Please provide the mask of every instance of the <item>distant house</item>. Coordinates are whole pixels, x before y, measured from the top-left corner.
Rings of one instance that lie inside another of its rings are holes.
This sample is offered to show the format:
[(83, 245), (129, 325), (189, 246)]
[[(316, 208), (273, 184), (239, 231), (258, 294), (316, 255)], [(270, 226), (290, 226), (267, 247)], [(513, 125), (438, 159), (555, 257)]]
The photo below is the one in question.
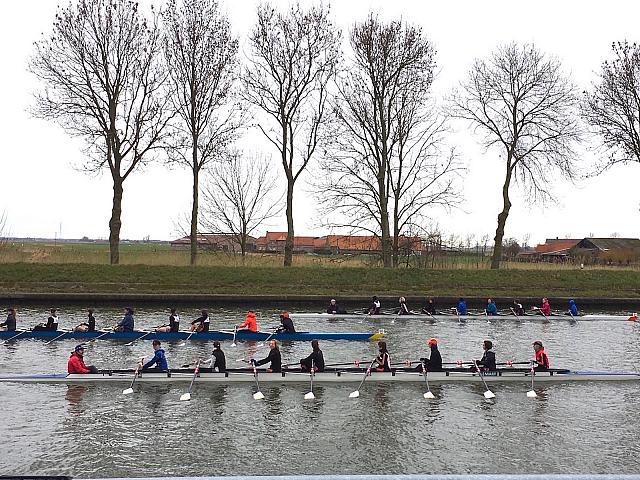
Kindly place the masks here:
[(626, 238), (594, 238), (572, 239), (559, 239), (547, 239), (544, 244), (540, 244), (536, 246), (533, 253), (526, 256), (531, 256), (538, 260), (547, 261), (570, 261), (575, 263), (622, 264), (628, 264), (640, 261), (640, 239)]
[(564, 259), (568, 258), (572, 249), (577, 246), (581, 239), (557, 239), (546, 239), (545, 243), (537, 245), (534, 250), (534, 254), (541, 259), (550, 261)]
[[(219, 234), (209, 233), (201, 233), (197, 235), (197, 241), (198, 249), (202, 250), (219, 251), (232, 251), (241, 252), (240, 244), (237, 240), (234, 234), (226, 233)], [(189, 250), (191, 245), (190, 236), (186, 236), (170, 242), (171, 248), (182, 250)], [(256, 250), (256, 237), (248, 236), (246, 248), (247, 252), (251, 252)]]
[[(294, 252), (344, 254), (378, 253), (382, 251), (380, 238), (375, 236), (341, 235), (329, 235), (320, 237), (300, 236), (294, 236)], [(259, 237), (256, 241), (256, 251), (283, 253), (287, 235), (286, 232), (267, 232), (264, 237)], [(401, 236), (399, 240), (399, 247), (402, 252), (409, 251), (413, 253), (426, 250), (426, 245), (420, 237), (409, 237)]]

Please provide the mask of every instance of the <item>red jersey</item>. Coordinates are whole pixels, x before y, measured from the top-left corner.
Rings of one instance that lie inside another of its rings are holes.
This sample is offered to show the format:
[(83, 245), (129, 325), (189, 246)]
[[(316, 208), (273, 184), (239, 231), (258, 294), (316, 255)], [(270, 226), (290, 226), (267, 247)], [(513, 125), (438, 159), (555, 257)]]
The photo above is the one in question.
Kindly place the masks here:
[(68, 361), (68, 374), (83, 374), (90, 373), (90, 370), (85, 366), (84, 362), (83, 357), (79, 355), (75, 352), (73, 352), (70, 357)]
[(549, 359), (545, 352), (543, 348), (542, 348), (535, 353), (535, 360), (538, 365), (539, 366), (548, 369), (550, 364), (549, 363)]
[(238, 326), (239, 329), (246, 329), (253, 332), (257, 332), (258, 330), (256, 317), (255, 313), (251, 312), (249, 312), (246, 317), (245, 322)]

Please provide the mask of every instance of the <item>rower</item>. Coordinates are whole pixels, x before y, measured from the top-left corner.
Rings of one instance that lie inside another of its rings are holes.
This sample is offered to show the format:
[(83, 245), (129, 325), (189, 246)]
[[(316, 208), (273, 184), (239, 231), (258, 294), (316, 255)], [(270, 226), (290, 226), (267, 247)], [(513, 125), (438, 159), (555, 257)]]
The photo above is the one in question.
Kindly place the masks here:
[(203, 309), (201, 312), (201, 316), (195, 320), (191, 322), (191, 331), (204, 332), (209, 332), (210, 321), (207, 310)]
[(214, 349), (211, 355), (211, 358), (203, 362), (202, 364), (211, 363), (211, 367), (212, 371), (216, 371), (220, 373), (226, 373), (226, 360), (224, 352), (221, 349), (221, 345), (219, 341), (214, 341), (213, 343)]
[(458, 302), (457, 307), (454, 308), (457, 310), (457, 315), (467, 315), (467, 308), (466, 301), (461, 297)]
[(78, 344), (75, 348), (73, 352), (72, 351), (68, 362), (67, 369), (69, 374), (78, 374), (99, 373), (95, 366), (87, 366), (85, 365), (83, 356), (85, 351), (85, 346), (82, 344)]
[(572, 298), (571, 300), (570, 298), (569, 303), (568, 315), (574, 316), (578, 316), (579, 314), (576, 302)]
[(16, 319), (16, 312), (14, 308), (7, 308), (8, 315), (7, 313), (7, 318), (4, 323), (0, 323), (0, 331), (15, 331), (17, 322)]
[(497, 315), (497, 306), (495, 302), (490, 298), (487, 301), (487, 306), (485, 310), (487, 315)]
[(176, 312), (176, 308), (171, 308), (170, 310), (169, 323), (158, 327), (156, 327), (155, 331), (163, 333), (169, 332), (176, 333), (179, 331), (179, 316)]
[(538, 309), (543, 315), (547, 316), (551, 315), (551, 306), (549, 300), (545, 296), (542, 300), (542, 307), (538, 308)]
[(549, 359), (545, 352), (541, 341), (534, 341), (532, 345), (535, 353), (535, 357), (532, 361), (535, 371), (545, 371), (549, 369), (550, 365)]
[(379, 315), (381, 310), (381, 303), (378, 298), (375, 294), (372, 298), (372, 302), (369, 308), (368, 313), (370, 315)]
[(263, 365), (270, 362), (270, 366), (267, 368), (267, 372), (280, 373), (282, 365), (281, 355), (279, 350), (277, 340), (270, 340), (269, 344), (270, 348), (269, 354), (266, 358), (257, 361), (252, 358), (249, 362), (254, 366), (258, 366)]
[(340, 308), (339, 308), (335, 299), (331, 299), (330, 302), (329, 306), (327, 308), (326, 313), (331, 314), (336, 314), (340, 313)]
[(164, 349), (161, 348), (161, 342), (158, 340), (153, 340), (152, 344), (154, 351), (154, 356), (148, 362), (143, 365), (141, 360), (139, 367), (144, 370), (151, 368), (155, 365), (155, 369), (156, 368), (162, 371), (168, 371), (168, 365)]
[(524, 308), (521, 303), (520, 303), (516, 300), (514, 300), (513, 303), (513, 308), (512, 306), (513, 311), (516, 316), (524, 316), (525, 312)]
[(324, 371), (325, 364), (322, 350), (320, 349), (318, 340), (312, 340), (311, 344), (312, 348), (312, 352), (309, 356), (305, 358), (300, 360), (300, 366), (303, 371), (311, 371), (312, 365), (315, 372), (320, 372)]
[(236, 326), (236, 330), (242, 330), (254, 332), (258, 331), (256, 316), (255, 312), (253, 310), (249, 310), (246, 316), (245, 321), (241, 324)]
[(470, 370), (475, 371), (476, 369), (475, 364), (483, 371), (496, 371), (496, 359), (495, 354), (492, 350), (493, 346), (492, 342), (489, 340), (483, 340), (483, 348), (484, 352), (482, 358), (474, 361), (475, 365)]
[(283, 333), (281, 332), (290, 333), (295, 333), (295, 328), (293, 322), (290, 317), (289, 312), (285, 311), (280, 315), (281, 326), (276, 329), (276, 333)]
[(95, 331), (95, 318), (93, 315), (93, 309), (88, 309), (88, 318), (87, 322), (83, 322), (75, 326), (73, 330), (75, 332), (91, 332)]
[(391, 372), (391, 366), (390, 368), (391, 363), (389, 354), (387, 349), (387, 345), (385, 341), (379, 341), (378, 344), (379, 350), (379, 354), (376, 358), (375, 361), (377, 364), (376, 370), (380, 372)]
[(426, 343), (430, 348), (430, 358), (421, 358), (420, 360), (421, 364), (414, 370), (422, 372), (422, 366), (424, 365), (425, 369), (430, 372), (438, 371), (442, 371), (442, 358), (440, 353), (438, 349), (438, 340), (435, 338), (429, 338)]
[(134, 331), (134, 317), (133, 319), (134, 310), (130, 307), (125, 307), (125, 314), (123, 318), (118, 325), (114, 326), (114, 331), (119, 332), (130, 332)]
[(33, 328), (34, 331), (56, 331), (58, 327), (58, 322), (57, 309), (53, 308), (50, 311), (50, 315), (47, 320), (47, 324), (41, 323)]
[(406, 299), (402, 295), (399, 299), (399, 305), (398, 315), (408, 315), (412, 313), (408, 308), (406, 304)]
[(428, 298), (426, 305), (422, 308), (421, 312), (425, 314), (435, 315), (436, 311), (434, 301), (432, 298)]

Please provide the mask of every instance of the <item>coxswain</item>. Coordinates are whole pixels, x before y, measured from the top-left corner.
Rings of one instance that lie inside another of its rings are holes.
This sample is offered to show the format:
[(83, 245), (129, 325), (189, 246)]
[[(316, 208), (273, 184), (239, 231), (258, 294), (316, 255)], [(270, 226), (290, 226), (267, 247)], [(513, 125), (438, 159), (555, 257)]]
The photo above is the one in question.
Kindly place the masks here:
[(435, 304), (433, 299), (428, 297), (426, 305), (421, 309), (422, 313), (426, 314), (435, 315), (436, 313)]
[(123, 318), (118, 325), (114, 326), (114, 331), (119, 332), (130, 332), (134, 331), (134, 317), (133, 319), (134, 310), (130, 307), (126, 307), (124, 311), (125, 313)]
[(374, 361), (377, 363), (376, 370), (380, 372), (391, 372), (391, 363), (389, 354), (387, 349), (387, 345), (385, 341), (379, 341), (378, 344), (379, 350), (379, 354)]
[(148, 369), (154, 367), (160, 370), (164, 371), (168, 371), (168, 365), (164, 349), (161, 348), (161, 342), (158, 340), (153, 340), (152, 344), (154, 351), (154, 355), (148, 362), (143, 365), (141, 360), (139, 365), (143, 370)]
[(277, 340), (270, 340), (269, 344), (270, 346), (270, 350), (269, 354), (266, 358), (257, 361), (251, 358), (250, 363), (255, 366), (260, 366), (270, 362), (270, 366), (267, 368), (267, 372), (279, 373), (281, 372), (282, 364), (281, 355), (279, 350)]
[(568, 314), (572, 316), (578, 316), (579, 314), (576, 302), (572, 299), (569, 300), (569, 305)]
[(236, 326), (236, 330), (244, 330), (253, 332), (257, 332), (258, 330), (256, 315), (253, 310), (249, 310), (243, 323)]
[(331, 299), (330, 302), (329, 306), (327, 308), (326, 313), (331, 314), (335, 314), (339, 313), (340, 310), (337, 304), (335, 299)]
[(311, 344), (312, 348), (312, 352), (309, 356), (305, 358), (300, 360), (300, 366), (303, 371), (311, 371), (312, 366), (315, 372), (320, 372), (324, 371), (325, 365), (323, 354), (322, 350), (320, 349), (318, 340), (312, 340)]
[(50, 311), (50, 315), (47, 320), (46, 324), (41, 323), (33, 328), (34, 331), (44, 331), (42, 330), (51, 331), (56, 331), (58, 327), (58, 322), (57, 309), (53, 308)]
[(490, 298), (487, 301), (486, 314), (489, 315), (494, 316), (492, 315), (497, 315), (497, 306), (495, 302)]
[(418, 371), (422, 371), (423, 364), (425, 368), (428, 372), (442, 371), (442, 358), (440, 353), (438, 349), (438, 340), (435, 338), (429, 338), (426, 342), (430, 349), (430, 358), (420, 358), (421, 364), (415, 369)]
[(533, 348), (535, 353), (535, 357), (532, 361), (535, 371), (545, 371), (550, 368), (550, 364), (549, 359), (544, 349), (543, 345), (541, 341), (533, 341)]
[(289, 333), (295, 333), (295, 328), (292, 320), (290, 317), (289, 312), (284, 311), (280, 316), (281, 326), (276, 329), (276, 333), (280, 333), (284, 332)]
[(520, 303), (516, 300), (514, 300), (512, 309), (513, 313), (517, 316), (524, 316), (525, 312), (524, 308), (521, 303)]
[(399, 305), (398, 315), (409, 315), (412, 313), (408, 308), (406, 304), (406, 300), (403, 296), (399, 298)]
[(191, 322), (191, 331), (202, 332), (209, 332), (210, 321), (207, 310), (203, 309), (201, 312), (201, 316), (195, 320)]
[(176, 312), (176, 308), (170, 308), (169, 323), (155, 328), (156, 331), (164, 333), (168, 332), (177, 333), (179, 330), (179, 316)]
[(7, 313), (7, 318), (4, 322), (0, 323), (0, 331), (15, 331), (17, 322), (16, 319), (16, 312), (14, 308), (8, 308)]
[(372, 298), (372, 301), (370, 306), (367, 312), (370, 315), (380, 315), (381, 313), (381, 303), (378, 298), (375, 294)]
[(538, 309), (543, 315), (547, 316), (551, 315), (551, 306), (549, 301), (546, 297), (542, 299), (542, 306)]
[(78, 344), (75, 348), (73, 352), (72, 351), (68, 362), (67, 369), (69, 374), (79, 374), (98, 373), (97, 367), (93, 366), (87, 366), (85, 365), (83, 356), (85, 351), (85, 346), (82, 344)]
[[(479, 368), (483, 371), (496, 371), (496, 359), (495, 354), (492, 350), (493, 346), (492, 342), (489, 340), (483, 340), (483, 348), (484, 352), (482, 358), (479, 360), (474, 360), (475, 365)], [(475, 366), (471, 370), (475, 371)]]
[(91, 332), (95, 331), (95, 318), (93, 315), (93, 309), (88, 309), (88, 317), (87, 322), (83, 322), (79, 324), (74, 327), (74, 332)]
[(459, 300), (456, 308), (454, 309), (456, 310), (458, 315), (467, 315), (467, 307), (466, 302), (463, 298), (459, 298)]

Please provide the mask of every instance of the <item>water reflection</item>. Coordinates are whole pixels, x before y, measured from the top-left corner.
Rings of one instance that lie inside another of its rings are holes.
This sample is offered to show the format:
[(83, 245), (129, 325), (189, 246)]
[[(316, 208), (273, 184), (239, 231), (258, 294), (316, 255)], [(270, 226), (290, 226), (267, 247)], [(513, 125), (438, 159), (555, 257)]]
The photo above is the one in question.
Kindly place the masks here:
[(68, 385), (67, 390), (65, 394), (65, 398), (67, 401), (68, 411), (70, 415), (74, 416), (78, 416), (84, 413), (86, 407), (83, 403), (83, 399), (88, 390), (88, 387), (83, 385)]

